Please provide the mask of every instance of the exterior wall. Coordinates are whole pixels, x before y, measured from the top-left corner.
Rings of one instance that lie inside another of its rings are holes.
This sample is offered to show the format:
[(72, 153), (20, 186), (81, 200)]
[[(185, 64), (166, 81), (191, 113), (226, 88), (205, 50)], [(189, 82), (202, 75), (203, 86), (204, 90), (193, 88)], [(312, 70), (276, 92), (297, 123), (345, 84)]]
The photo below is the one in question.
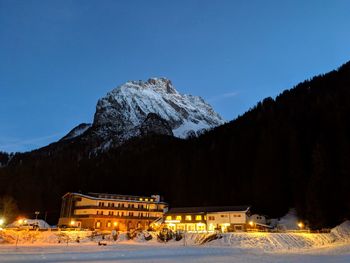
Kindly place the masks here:
[(165, 218), (165, 221), (168, 228), (174, 231), (179, 231), (198, 232), (203, 232), (207, 231), (206, 226), (206, 215), (202, 213), (178, 213), (176, 214), (167, 214)]
[[(214, 231), (219, 230), (223, 232), (232, 231), (242, 231), (246, 230), (246, 226), (248, 221), (247, 211), (241, 211), (233, 212), (235, 211), (229, 212), (201, 213), (173, 213), (167, 213), (165, 217), (165, 223), (167, 227), (175, 231), (179, 230), (186, 231), (195, 232)], [(186, 216), (191, 216), (191, 220), (186, 220)], [(201, 220), (196, 220), (196, 216), (201, 216)]]
[[(102, 198), (71, 193), (67, 193), (62, 199), (61, 215), (58, 224), (59, 226), (76, 227), (105, 230), (111, 230), (115, 229), (123, 231), (130, 229), (141, 228), (146, 229), (154, 220), (163, 216), (167, 204), (160, 202), (158, 198), (153, 198), (129, 196), (122, 196), (125, 200), (120, 199)], [(113, 195), (106, 195), (109, 197)]]
[(266, 217), (262, 215), (255, 214), (251, 216), (250, 216), (249, 220), (255, 223), (263, 224), (266, 225)]

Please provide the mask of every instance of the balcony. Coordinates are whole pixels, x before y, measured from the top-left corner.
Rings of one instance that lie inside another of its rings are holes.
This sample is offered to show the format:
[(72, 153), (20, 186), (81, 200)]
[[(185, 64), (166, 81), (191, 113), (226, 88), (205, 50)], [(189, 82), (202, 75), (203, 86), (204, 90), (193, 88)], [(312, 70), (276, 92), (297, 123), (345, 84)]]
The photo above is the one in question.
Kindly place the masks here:
[(135, 208), (123, 207), (116, 207), (100, 206), (96, 206), (90, 205), (88, 206), (75, 206), (74, 209), (95, 209), (102, 210), (125, 211), (132, 211), (149, 212), (159, 212), (163, 213), (163, 209), (153, 209), (141, 208), (133, 207)]
[(98, 214), (90, 215), (92, 214), (84, 215), (77, 215), (73, 214), (75, 215), (71, 216), (77, 219), (82, 218), (98, 218), (115, 219), (121, 220), (126, 219), (124, 220), (131, 219), (144, 220), (148, 220), (152, 221), (158, 218), (159, 217), (148, 217), (142, 216), (144, 217), (134, 216), (125, 216), (107, 215), (96, 215)]

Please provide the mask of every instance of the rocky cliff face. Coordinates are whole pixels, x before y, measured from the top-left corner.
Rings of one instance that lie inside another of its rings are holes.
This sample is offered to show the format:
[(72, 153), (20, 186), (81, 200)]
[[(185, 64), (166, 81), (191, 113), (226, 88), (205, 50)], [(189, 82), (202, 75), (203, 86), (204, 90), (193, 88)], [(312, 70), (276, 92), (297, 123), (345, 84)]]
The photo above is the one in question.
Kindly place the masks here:
[(120, 144), (131, 138), (148, 134), (158, 134), (173, 135), (180, 138), (185, 138), (189, 136), (198, 135), (205, 130), (210, 129), (216, 126), (223, 124), (224, 120), (213, 110), (213, 108), (200, 97), (189, 95), (184, 95), (177, 92), (170, 80), (163, 78), (153, 78), (146, 81), (130, 81), (118, 87), (99, 100), (97, 104), (93, 123), (90, 127), (86, 125), (78, 127), (72, 130), (67, 138), (71, 138), (76, 134), (92, 137), (99, 143), (98, 149), (103, 149)]

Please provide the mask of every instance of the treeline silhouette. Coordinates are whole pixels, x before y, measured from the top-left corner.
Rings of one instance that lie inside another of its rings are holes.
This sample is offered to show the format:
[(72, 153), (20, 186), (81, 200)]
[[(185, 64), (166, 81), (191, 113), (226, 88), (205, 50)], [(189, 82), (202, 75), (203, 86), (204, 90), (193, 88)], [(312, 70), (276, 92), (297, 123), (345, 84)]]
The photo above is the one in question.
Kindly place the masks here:
[(133, 139), (121, 146), (96, 156), (92, 155), (89, 150), (89, 142), (79, 138), (68, 141), (61, 141), (35, 151), (15, 155), (8, 166), (0, 169), (0, 195), (10, 194), (17, 200), (19, 208), (24, 212), (30, 213), (36, 210), (48, 212), (49, 221), (54, 222), (59, 214), (61, 197), (66, 191), (103, 192), (126, 194), (161, 194), (171, 206), (214, 205), (251, 205), (255, 212), (262, 213), (272, 217), (279, 217), (285, 214), (290, 207), (295, 207), (300, 218), (308, 221), (311, 227), (317, 229), (333, 226), (350, 217), (350, 203), (348, 199), (350, 178), (350, 63), (346, 63), (339, 69), (303, 82), (292, 89), (285, 91), (274, 99), (266, 98), (240, 117), (226, 124), (207, 132), (200, 137), (183, 140), (166, 136), (151, 136)]

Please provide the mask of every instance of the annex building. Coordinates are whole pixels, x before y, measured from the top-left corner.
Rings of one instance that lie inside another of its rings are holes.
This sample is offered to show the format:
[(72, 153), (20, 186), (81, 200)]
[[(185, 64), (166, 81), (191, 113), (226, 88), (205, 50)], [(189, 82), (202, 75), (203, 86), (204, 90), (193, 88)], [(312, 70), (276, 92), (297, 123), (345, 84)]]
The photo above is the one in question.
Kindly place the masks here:
[(59, 227), (73, 227), (104, 230), (112, 230), (114, 229), (122, 231), (133, 229), (147, 229), (152, 222), (160, 218), (162, 218), (168, 206), (165, 202), (162, 202), (159, 195), (153, 195), (149, 197), (145, 196), (120, 195), (116, 194), (94, 193), (85, 194), (76, 193), (66, 193), (62, 198), (61, 212), (58, 224)]
[(224, 232), (233, 231), (245, 231), (249, 225), (250, 206), (218, 206), (216, 207), (195, 207), (171, 208), (165, 215), (165, 223), (168, 228), (174, 231), (205, 232), (216, 231), (216, 230)]

